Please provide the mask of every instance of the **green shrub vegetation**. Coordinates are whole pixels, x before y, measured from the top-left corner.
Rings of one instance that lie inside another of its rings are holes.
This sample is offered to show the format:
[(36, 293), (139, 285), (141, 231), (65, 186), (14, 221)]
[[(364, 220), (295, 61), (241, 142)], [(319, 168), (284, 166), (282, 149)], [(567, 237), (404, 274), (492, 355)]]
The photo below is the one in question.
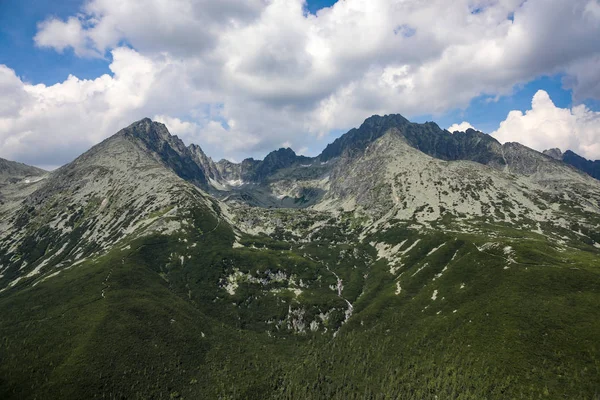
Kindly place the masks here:
[[(486, 399), (600, 399), (600, 251), (578, 240), (561, 247), (543, 236), (500, 225), (479, 224), (475, 233), (417, 229), (395, 221), (386, 229), (359, 239), (364, 218), (342, 213), (311, 234), (309, 243), (281, 228), (272, 235), (242, 236), (237, 247), (233, 230), (215, 211), (197, 207), (189, 213), (193, 223), (169, 237), (157, 234), (126, 240), (106, 254), (88, 260), (36, 285), (25, 282), (0, 293), (0, 399)], [(403, 243), (401, 265), (393, 276), (388, 258), (380, 258), (371, 243)], [(19, 248), (20, 255), (32, 261), (45, 253), (48, 243), (32, 237)], [(311, 224), (289, 221), (307, 231)], [(150, 217), (163, 216), (169, 209), (155, 211)], [(338, 297), (338, 278), (343, 283)]]

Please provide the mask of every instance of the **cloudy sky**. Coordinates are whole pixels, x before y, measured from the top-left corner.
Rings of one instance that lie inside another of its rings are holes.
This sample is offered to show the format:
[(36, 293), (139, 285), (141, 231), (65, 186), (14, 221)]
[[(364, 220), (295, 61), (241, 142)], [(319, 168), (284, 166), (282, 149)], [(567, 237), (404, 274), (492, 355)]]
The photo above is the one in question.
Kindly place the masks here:
[(147, 116), (163, 122), (186, 142), (200, 144), (212, 158), (261, 158), (269, 151), (286, 145), (305, 155), (316, 155), (329, 142), (373, 114), (400, 113), (416, 122), (435, 121), (443, 128), (462, 130), (472, 126), (503, 141), (517, 141), (539, 150), (554, 147), (573, 150), (587, 158), (600, 159), (600, 0), (279, 0), (11, 0), (0, 0), (0, 157), (49, 168), (64, 164), (96, 143), (134, 121)]

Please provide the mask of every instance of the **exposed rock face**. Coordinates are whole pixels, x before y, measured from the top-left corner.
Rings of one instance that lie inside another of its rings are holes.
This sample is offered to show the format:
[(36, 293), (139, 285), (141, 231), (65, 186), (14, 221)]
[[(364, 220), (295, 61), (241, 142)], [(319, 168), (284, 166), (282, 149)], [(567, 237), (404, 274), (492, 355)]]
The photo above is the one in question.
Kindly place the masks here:
[(222, 159), (217, 164), (217, 168), (219, 172), (222, 179), (226, 181), (235, 181), (242, 182), (244, 175), (243, 171), (253, 168), (252, 167), (256, 162), (252, 159), (247, 159), (240, 163), (233, 163), (228, 160)]
[(501, 170), (475, 162), (463, 160), (453, 161), (440, 160), (429, 156), (411, 146), (400, 129), (391, 129), (373, 143), (363, 153), (351, 155), (347, 153), (340, 158), (330, 177), (330, 189), (316, 209), (332, 209), (361, 210), (377, 218), (384, 216), (401, 220), (430, 221), (438, 220), (446, 215), (472, 217), (483, 217), (490, 216), (509, 222), (530, 218), (541, 221), (551, 221), (555, 216), (546, 199), (555, 196), (560, 197), (563, 191), (569, 191), (570, 196), (576, 197), (574, 204), (587, 204), (592, 209), (599, 213), (600, 185), (564, 164), (516, 143), (509, 143), (502, 147), (510, 169)]
[(568, 150), (563, 154), (560, 149), (554, 148), (543, 151), (543, 155), (544, 154), (556, 160), (561, 161), (591, 176), (596, 179), (600, 179), (600, 160), (592, 161), (593, 160), (588, 160), (582, 157), (570, 150)]
[(351, 130), (328, 146), (318, 158), (325, 161), (341, 155), (345, 151), (351, 154), (364, 150), (370, 144), (386, 133), (391, 128), (397, 129), (400, 134), (406, 138), (408, 144), (428, 155), (445, 160), (469, 160), (501, 168), (505, 165), (500, 144), (492, 137), (481, 132), (470, 129), (465, 132), (457, 132), (451, 133), (446, 130), (442, 130), (437, 124), (430, 122), (423, 124), (412, 123), (400, 115), (372, 116), (363, 123), (360, 128)]
[(393, 115), (387, 115), (383, 117), (377, 116), (373, 116), (367, 119), (358, 129), (354, 128), (327, 146), (318, 158), (322, 161), (327, 161), (333, 158), (341, 156), (343, 152), (354, 153), (364, 150), (368, 145), (383, 135), (391, 128), (400, 128), (410, 124), (409, 120), (398, 114)]
[[(450, 160), (468, 160), (492, 166), (500, 169), (504, 168), (506, 162), (503, 157), (500, 143), (495, 139), (489, 135), (483, 133), (469, 128), (466, 132), (455, 132), (453, 135), (455, 142), (450, 145), (451, 152), (447, 154), (446, 158), (442, 157), (439, 158)], [(435, 157), (434, 153), (430, 155)]]
[(47, 177), (48, 172), (38, 168), (24, 164), (3, 159), (0, 158), (0, 233), (7, 226), (8, 222), (7, 216), (16, 211), (20, 206), (20, 202), (43, 184), (43, 180)]
[(310, 161), (309, 157), (297, 156), (293, 150), (289, 148), (280, 148), (279, 150), (269, 153), (262, 162), (257, 165), (253, 172), (253, 180), (260, 181), (272, 175), (278, 171), (304, 161)]
[(0, 158), (0, 185), (7, 183), (15, 183), (20, 180), (25, 179), (29, 177), (37, 177), (45, 175), (48, 172), (39, 168), (16, 162), (7, 160)]
[(362, 176), (370, 176), (381, 162), (375, 159), (371, 160), (371, 167), (366, 167), (364, 172), (351, 172), (356, 174), (361, 173), (361, 177), (353, 175), (341, 176), (350, 172), (340, 170), (351, 160), (359, 159), (381, 138), (392, 130), (404, 139), (404, 143), (418, 152), (442, 161), (470, 161), (491, 167), (497, 170), (530, 177), (533, 183), (553, 187), (562, 179), (580, 179), (575, 172), (557, 159), (560, 151), (552, 151), (551, 156), (543, 154), (516, 143), (501, 144), (489, 135), (470, 129), (465, 132), (450, 133), (431, 122), (423, 124), (412, 123), (402, 116), (397, 114), (369, 117), (359, 128), (350, 130), (332, 143), (316, 158), (298, 156), (290, 149), (280, 149), (269, 154), (262, 160), (247, 159), (237, 165), (224, 159), (215, 164), (200, 151), (199, 164), (211, 179), (215, 189), (228, 191), (227, 198), (256, 206), (273, 207), (308, 207), (323, 199), (330, 199), (334, 196), (344, 197), (346, 192), (339, 184), (335, 188), (340, 192), (327, 194), (331, 185), (338, 178), (350, 183), (359, 181)]
[(191, 144), (187, 149), (191, 152), (192, 158), (198, 166), (200, 166), (205, 176), (210, 179), (217, 181), (222, 179), (221, 174), (217, 166), (213, 160), (205, 154), (201, 147), (195, 144)]
[(214, 187), (220, 190), (231, 190), (245, 183), (251, 183), (263, 186), (262, 192), (268, 191), (265, 187), (280, 181), (290, 181), (321, 180), (329, 175), (337, 159), (341, 157), (353, 157), (362, 154), (376, 141), (392, 129), (405, 139), (407, 144), (425, 154), (438, 159), (448, 161), (470, 161), (519, 174), (530, 175), (553, 171), (559, 164), (553, 163), (560, 152), (552, 152), (552, 158), (520, 145), (511, 143), (502, 145), (491, 136), (472, 129), (462, 132), (451, 133), (432, 122), (422, 124), (412, 123), (402, 116), (396, 114), (381, 116), (371, 116), (359, 128), (351, 130), (326, 147), (324, 151), (315, 159), (296, 155), (291, 149), (282, 149), (269, 153), (264, 160), (247, 159), (238, 164), (223, 160), (215, 163), (195, 145), (190, 146), (197, 162), (208, 177), (215, 181)]
[(230, 189), (248, 183), (266, 183), (269, 178), (281, 170), (305, 162), (310, 162), (312, 159), (302, 156), (297, 156), (293, 150), (289, 148), (284, 148), (271, 152), (262, 160), (255, 160), (252, 158), (245, 159), (240, 164), (233, 163), (227, 160), (221, 160), (215, 163), (198, 150), (198, 146), (193, 145), (189, 147), (194, 146), (194, 153), (197, 154), (196, 158), (208, 176), (215, 181), (212, 186), (217, 189), (228, 188)]
[[(561, 220), (563, 225), (577, 218), (559, 211), (558, 204), (585, 212), (600, 213), (600, 183), (560, 161), (516, 143), (501, 145), (488, 135), (472, 130), (450, 133), (432, 123), (414, 124), (398, 115), (371, 117), (358, 129), (352, 130), (329, 146), (318, 159), (298, 156), (289, 148), (271, 152), (262, 160), (247, 159), (238, 164), (223, 160), (216, 163), (195, 144), (187, 147), (162, 124), (145, 119), (131, 125), (88, 151), (69, 164), (48, 175), (42, 170), (13, 163), (4, 163), (5, 176), (20, 177), (42, 173), (40, 180), (0, 188), (0, 235), (0, 254), (20, 254), (19, 262), (12, 263), (5, 279), (12, 279), (38, 271), (60, 250), (61, 258), (52, 262), (71, 263), (109, 249), (126, 236), (151, 231), (167, 212), (173, 213), (192, 204), (246, 206), (269, 208), (312, 208), (322, 212), (355, 211), (377, 218), (422, 222), (435, 221), (445, 218), (481, 218), (513, 223), (531, 220), (546, 222)], [(23, 243), (44, 243), (43, 256), (28, 250)], [(37, 254), (31, 259), (21, 254)], [(222, 202), (209, 198), (209, 192)]]
[(191, 150), (185, 146), (183, 142), (176, 136), (171, 136), (165, 125), (146, 118), (133, 124), (119, 132), (118, 135), (133, 137), (138, 139), (145, 144), (147, 148), (151, 151), (153, 156), (159, 158), (164, 164), (175, 172), (180, 177), (201, 187), (208, 188), (208, 182), (202, 166), (197, 163)]
[(562, 157), (562, 161), (580, 170), (597, 179), (600, 179), (600, 160), (592, 161), (584, 158), (569, 150), (564, 153)]
[(556, 160), (562, 161), (563, 155), (563, 154), (561, 150), (557, 148), (553, 148), (553, 149), (544, 150), (543, 153), (544, 154)]
[(515, 142), (503, 144), (503, 153), (508, 165), (508, 170), (512, 173), (530, 176), (536, 174), (541, 179), (545, 179), (544, 176), (549, 177), (558, 176), (562, 173), (570, 175), (572, 171), (563, 163), (551, 157), (541, 153)]
[[(13, 284), (21, 277), (37, 275), (46, 265), (70, 265), (93, 255), (107, 251), (127, 235), (143, 235), (153, 231), (178, 229), (169, 222), (169, 217), (177, 214), (179, 210), (206, 204), (205, 197), (197, 188), (203, 182), (204, 174), (191, 158), (189, 152), (177, 137), (171, 136), (163, 125), (145, 119), (132, 125), (94, 147), (70, 163), (51, 173), (45, 180), (23, 188), (13, 201), (4, 205), (0, 227), (0, 264), (11, 266), (3, 272), (4, 278)], [(19, 255), (19, 260), (10, 264), (2, 257), (6, 254)]]

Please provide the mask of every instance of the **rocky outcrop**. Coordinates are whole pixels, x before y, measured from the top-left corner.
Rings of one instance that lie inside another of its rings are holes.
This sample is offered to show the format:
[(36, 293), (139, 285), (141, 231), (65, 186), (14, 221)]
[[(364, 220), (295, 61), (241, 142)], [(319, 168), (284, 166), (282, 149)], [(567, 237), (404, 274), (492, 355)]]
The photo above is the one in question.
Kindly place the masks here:
[(542, 153), (556, 160), (561, 161), (595, 178), (600, 180), (600, 160), (589, 160), (577, 154), (570, 150), (568, 150), (563, 154), (559, 148), (555, 148), (551, 149), (545, 150)]
[(562, 161), (595, 178), (596, 179), (600, 179), (600, 160), (596, 160), (594, 161), (586, 159), (569, 150), (564, 153), (562, 157)]
[(243, 183), (250, 183), (265, 184), (274, 175), (281, 170), (307, 162), (311, 162), (312, 159), (302, 156), (298, 156), (291, 148), (281, 148), (270, 153), (262, 160), (256, 160), (252, 158), (248, 158), (237, 164), (226, 160), (220, 160), (218, 163), (214, 164), (214, 168), (217, 172), (213, 175), (208, 175), (213, 179), (218, 180), (222, 184), (232, 186), (237, 186)]
[(0, 158), (0, 185), (7, 183), (14, 183), (20, 180), (24, 179), (28, 177), (35, 177), (44, 175), (48, 172), (39, 168), (27, 165), (22, 163), (11, 161), (4, 159)]
[(323, 162), (340, 156), (345, 152), (351, 155), (365, 150), (369, 145), (382, 136), (390, 129), (397, 129), (400, 135), (404, 136), (408, 144), (428, 155), (444, 160), (469, 160), (503, 169), (505, 163), (503, 157), (500, 143), (489, 135), (470, 129), (465, 132), (457, 132), (451, 133), (446, 130), (442, 130), (437, 124), (430, 122), (422, 124), (412, 123), (398, 113), (394, 115), (376, 116), (369, 117), (358, 129), (353, 129), (326, 147), (319, 157)]
[(190, 152), (176, 136), (171, 136), (164, 125), (146, 119), (133, 124), (95, 146), (70, 163), (49, 174), (47, 178), (35, 184), (22, 186), (22, 199), (14, 195), (14, 199), (0, 208), (1, 219), (0, 228), (0, 265), (11, 265), (4, 273), (4, 284), (13, 285), (26, 277), (33, 277), (50, 269), (66, 267), (85, 259), (112, 249), (123, 238), (148, 234), (156, 231), (171, 232), (180, 228), (180, 224), (174, 221), (181, 210), (207, 205), (206, 195), (196, 187), (206, 185), (205, 175), (199, 165), (194, 162)]
[(370, 144), (386, 133), (390, 128), (400, 128), (409, 125), (410, 121), (397, 113), (392, 115), (386, 115), (382, 117), (375, 115), (365, 120), (358, 129), (354, 128), (327, 146), (318, 158), (325, 162), (329, 160), (340, 156), (345, 152), (351, 154), (362, 151)]
[(562, 151), (560, 149), (556, 148), (551, 148), (553, 149), (544, 150), (543, 153), (544, 154), (556, 160), (562, 161), (563, 155)]
[(120, 131), (117, 135), (135, 138), (139, 140), (153, 156), (161, 160), (166, 166), (174, 171), (178, 176), (203, 188), (208, 188), (208, 181), (203, 166), (196, 161), (196, 158), (190, 149), (175, 135), (171, 135), (165, 125), (146, 118)]
[(503, 144), (503, 153), (508, 165), (508, 169), (511, 173), (530, 176), (535, 174), (549, 176), (558, 176), (568, 174), (572, 172), (566, 165), (550, 156), (540, 153), (519, 143), (513, 142)]
[(219, 177), (219, 173), (213, 160), (205, 154), (201, 147), (195, 144), (191, 144), (188, 148), (191, 153), (194, 160), (203, 170), (204, 173), (207, 178), (212, 178), (214, 179)]

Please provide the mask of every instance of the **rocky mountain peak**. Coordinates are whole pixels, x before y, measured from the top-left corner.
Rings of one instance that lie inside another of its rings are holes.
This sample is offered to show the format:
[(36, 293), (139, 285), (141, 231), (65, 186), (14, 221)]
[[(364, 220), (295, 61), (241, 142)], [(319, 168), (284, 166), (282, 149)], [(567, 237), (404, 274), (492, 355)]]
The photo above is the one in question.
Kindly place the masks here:
[(203, 165), (214, 164), (214, 161), (208, 156), (206, 154), (200, 146), (195, 144), (191, 144), (187, 147), (189, 151), (196, 160), (198, 162)]
[(153, 146), (162, 146), (165, 142), (180, 148), (185, 148), (185, 146), (181, 140), (175, 135), (171, 135), (166, 126), (162, 123), (153, 121), (149, 118), (145, 118), (133, 123), (121, 131), (120, 133), (126, 136), (132, 136), (143, 140), (144, 142), (153, 144)]
[(374, 115), (366, 119), (358, 129), (354, 128), (327, 146), (319, 157), (323, 161), (327, 161), (333, 158), (339, 157), (343, 152), (355, 153), (364, 150), (370, 144), (385, 134), (390, 128), (401, 128), (411, 123), (400, 114), (391, 114), (382, 116)]
[(264, 162), (275, 162), (279, 161), (284, 162), (295, 161), (297, 155), (292, 149), (288, 147), (289, 148), (281, 148), (277, 150), (271, 152), (265, 157)]
[(444, 160), (470, 160), (500, 168), (504, 168), (505, 162), (502, 156), (502, 149), (500, 143), (489, 135), (472, 129), (462, 132), (451, 133), (442, 129), (435, 122), (417, 123), (412, 123), (399, 114), (382, 116), (373, 116), (369, 118), (357, 129), (353, 129), (329, 145), (320, 156), (322, 162), (337, 157), (345, 153), (352, 156), (360, 153), (391, 129), (397, 129), (399, 134), (404, 137), (411, 146), (431, 156)]
[(193, 160), (200, 166), (207, 178), (219, 181), (223, 179), (223, 177), (217, 163), (216, 163), (208, 156), (204, 152), (200, 146), (195, 144), (191, 144), (188, 149), (191, 154)]
[(188, 147), (192, 152), (205, 155), (204, 151), (202, 149), (199, 145), (191, 143)]
[(411, 122), (400, 114), (390, 114), (382, 116), (378, 115), (374, 115), (366, 119), (363, 123), (359, 129), (370, 129), (378, 131), (387, 131), (389, 128), (401, 126)]
[(254, 172), (254, 180), (261, 180), (281, 169), (290, 167), (299, 161), (300, 158), (296, 154), (291, 148), (280, 148), (279, 150), (273, 151), (266, 156), (263, 161), (259, 162), (256, 166)]
[(589, 160), (577, 154), (570, 150), (568, 150), (562, 154), (562, 161), (580, 170), (597, 179), (600, 179), (600, 160)]
[(167, 128), (164, 124), (150, 120), (149, 118), (145, 118), (132, 124), (118, 133), (117, 135), (136, 140), (157, 157), (168, 167), (181, 177), (202, 187), (207, 187), (207, 180), (206, 175), (202, 167), (196, 160), (190, 149), (175, 135), (171, 135)]
[(563, 154), (561, 150), (557, 148), (551, 148), (553, 149), (548, 149), (543, 151), (543, 155), (544, 154), (554, 159), (558, 160), (562, 160), (563, 156)]

